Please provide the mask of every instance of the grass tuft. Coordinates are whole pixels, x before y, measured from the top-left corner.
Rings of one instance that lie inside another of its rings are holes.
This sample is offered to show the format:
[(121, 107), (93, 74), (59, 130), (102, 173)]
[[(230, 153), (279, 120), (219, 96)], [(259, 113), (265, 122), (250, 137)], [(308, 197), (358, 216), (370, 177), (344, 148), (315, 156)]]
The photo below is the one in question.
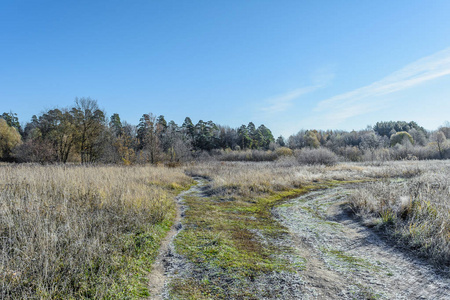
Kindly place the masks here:
[(445, 268), (450, 267), (450, 166), (446, 164), (437, 168), (433, 163), (422, 168), (415, 177), (404, 179), (402, 181), (384, 180), (377, 182), (368, 183), (354, 192), (350, 198), (353, 209), (363, 220), (372, 220), (371, 224), (375, 223), (379, 229), (396, 240), (399, 245), (412, 249), (421, 255), (427, 258), (437, 266)]

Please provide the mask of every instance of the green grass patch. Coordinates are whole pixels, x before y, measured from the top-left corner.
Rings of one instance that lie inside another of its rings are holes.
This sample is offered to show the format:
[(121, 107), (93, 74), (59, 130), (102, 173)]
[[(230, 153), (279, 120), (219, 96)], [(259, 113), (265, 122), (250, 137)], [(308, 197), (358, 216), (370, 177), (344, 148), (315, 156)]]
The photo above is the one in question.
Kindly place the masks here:
[(109, 290), (106, 298), (115, 299), (138, 299), (149, 296), (148, 285), (148, 274), (151, 270), (151, 267), (158, 253), (159, 247), (162, 240), (170, 229), (172, 221), (166, 220), (161, 223), (150, 227), (145, 231), (133, 233), (126, 236), (121, 239), (123, 245), (121, 251), (122, 253), (113, 258), (119, 262), (117, 273), (117, 277), (112, 286)]
[[(198, 197), (194, 195), (186, 196), (185, 201), (188, 207), (185, 216), (185, 229), (178, 234), (175, 240), (176, 250), (194, 264), (201, 274), (202, 279), (186, 278), (174, 280), (172, 285), (171, 296), (175, 299), (207, 299), (212, 295), (214, 299), (243, 298), (251, 299), (248, 288), (248, 283), (258, 279), (259, 275), (272, 272), (298, 272), (304, 268), (305, 260), (295, 254), (294, 248), (286, 247), (281, 247), (277, 240), (288, 238), (288, 230), (272, 218), (271, 209), (276, 205), (282, 205), (286, 201), (300, 196), (312, 190), (327, 188), (351, 182), (339, 181), (313, 184), (286, 191), (270, 192), (265, 197), (253, 198), (235, 196), (233, 201), (224, 201), (219, 196)], [(296, 257), (296, 262), (286, 258), (286, 253), (291, 257)], [(230, 282), (233, 282), (233, 292), (229, 291)]]
[(374, 300), (381, 299), (382, 295), (379, 294), (374, 292), (371, 288), (361, 284), (357, 284), (358, 290), (355, 294), (355, 299), (361, 299)]
[(303, 264), (293, 264), (277, 254), (283, 251), (292, 251), (292, 249), (282, 249), (270, 240), (275, 237), (282, 238), (286, 233), (286, 229), (271, 218), (270, 208), (286, 197), (293, 197), (306, 192), (307, 189), (303, 189), (270, 196), (269, 198), (249, 199), (241, 198), (234, 201), (221, 201), (216, 197), (186, 197), (185, 201), (189, 208), (186, 212), (185, 219), (185, 229), (177, 235), (175, 242), (178, 251), (205, 272), (202, 280), (191, 280), (189, 284), (182, 280), (175, 281), (172, 290), (172, 296), (176, 299), (207, 299), (212, 295), (214, 299), (225, 299), (230, 297), (228, 284), (234, 281), (233, 297), (251, 298), (246, 283), (256, 279), (260, 274), (276, 271), (283, 271), (296, 272)]
[(320, 249), (323, 253), (327, 255), (335, 258), (342, 262), (348, 267), (352, 269), (362, 269), (360, 268), (369, 269), (377, 272), (383, 270), (378, 266), (377, 266), (370, 262), (364, 259), (347, 254), (343, 251), (334, 249), (328, 249), (324, 247)]
[[(122, 236), (118, 237), (117, 242), (118, 248), (111, 255), (111, 261), (113, 262), (106, 273), (110, 273), (109, 284), (106, 294), (102, 295), (101, 298), (110, 299), (140, 299), (150, 296), (148, 288), (148, 274), (151, 272), (152, 266), (159, 251), (160, 244), (172, 226), (176, 212), (174, 206), (162, 221), (154, 225), (148, 224), (142, 226), (142, 227)], [(96, 275), (97, 270), (95, 264), (87, 269), (86, 274), (85, 281), (80, 283), (85, 287), (79, 298), (98, 298), (96, 292), (98, 285), (105, 284)], [(169, 190), (168, 194), (172, 199), (179, 193), (190, 188), (193, 184), (187, 185), (169, 184), (164, 187)]]

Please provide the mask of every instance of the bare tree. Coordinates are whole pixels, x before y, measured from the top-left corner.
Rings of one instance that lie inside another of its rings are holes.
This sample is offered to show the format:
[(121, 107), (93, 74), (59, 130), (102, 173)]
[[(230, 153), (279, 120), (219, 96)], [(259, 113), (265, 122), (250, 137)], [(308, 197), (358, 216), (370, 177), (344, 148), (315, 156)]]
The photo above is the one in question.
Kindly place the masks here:
[(371, 155), (371, 161), (373, 162), (375, 158), (375, 153), (377, 149), (381, 146), (382, 142), (381, 137), (374, 132), (369, 132), (371, 133), (364, 134), (361, 138), (361, 145), (360, 143), (361, 148), (365, 150), (370, 151)]
[(442, 159), (444, 158), (444, 154), (443, 154), (445, 150), (447, 140), (445, 134), (441, 131), (437, 131), (437, 132), (433, 134), (432, 139), (434, 143), (435, 143), (439, 153), (440, 158)]

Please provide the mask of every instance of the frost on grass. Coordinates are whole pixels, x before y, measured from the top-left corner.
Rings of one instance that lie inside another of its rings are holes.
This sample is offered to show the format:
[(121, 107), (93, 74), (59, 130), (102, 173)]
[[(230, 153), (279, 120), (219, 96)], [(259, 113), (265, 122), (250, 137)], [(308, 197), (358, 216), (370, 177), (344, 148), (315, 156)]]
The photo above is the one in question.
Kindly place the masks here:
[(157, 253), (160, 241), (170, 227), (175, 207), (172, 199), (180, 190), (189, 186), (193, 181), (180, 170), (145, 166), (128, 167), (108, 166), (57, 166), (9, 165), (0, 167), (0, 299), (43, 298), (47, 299), (88, 298), (139, 298), (148, 294), (146, 276)]

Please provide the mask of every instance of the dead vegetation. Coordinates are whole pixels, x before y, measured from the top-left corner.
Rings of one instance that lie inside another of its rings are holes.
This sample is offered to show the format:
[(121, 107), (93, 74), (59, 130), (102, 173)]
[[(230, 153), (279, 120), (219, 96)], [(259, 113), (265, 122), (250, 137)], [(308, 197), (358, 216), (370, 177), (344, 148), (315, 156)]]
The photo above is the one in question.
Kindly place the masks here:
[(64, 166), (0, 165), (0, 272), (1, 296), (6, 299), (29, 298), (136, 298), (148, 296), (146, 277), (163, 238), (171, 226), (175, 213), (174, 196), (194, 182), (187, 175), (212, 179), (199, 195), (186, 195), (184, 202), (187, 208), (183, 227), (174, 242), (177, 251), (194, 267), (192, 272), (170, 283), (172, 297), (183, 299), (207, 299), (274, 298), (284, 294), (288, 299), (293, 291), (285, 288), (282, 280), (289, 280), (298, 285), (301, 281), (295, 272), (302, 269), (304, 260), (294, 254), (290, 247), (279, 247), (289, 236), (287, 229), (275, 220), (271, 213), (273, 207), (310, 190), (330, 187), (351, 181), (370, 181), (356, 190), (352, 197), (353, 208), (366, 222), (385, 230), (404, 244), (432, 258), (434, 262), (449, 265), (449, 179), (450, 163), (439, 161), (412, 161), (381, 163), (340, 163), (332, 165), (300, 165), (294, 156), (286, 155), (273, 162), (222, 162), (212, 161), (189, 166), (172, 168), (140, 166), (127, 167), (111, 166)]
[[(273, 162), (250, 163), (246, 162), (210, 162), (188, 167), (185, 171), (192, 176), (200, 176), (211, 179), (202, 197), (191, 197), (186, 199), (187, 208), (185, 220), (185, 229), (179, 233), (175, 242), (177, 251), (185, 257), (194, 267), (192, 272), (183, 272), (183, 277), (173, 280), (171, 296), (176, 299), (211, 299), (257, 299), (261, 298), (274, 299), (278, 298), (293, 299), (302, 293), (297, 290), (283, 290), (284, 285), (296, 286), (299, 281), (298, 275), (301, 270), (305, 258), (298, 257), (291, 246), (279, 246), (290, 244), (283, 239), (290, 239), (286, 228), (274, 220), (271, 211), (274, 206), (312, 190), (327, 188), (350, 182), (358, 182), (365, 181), (374, 182), (400, 179), (408, 184), (429, 170), (438, 167), (441, 162), (423, 162), (413, 161), (378, 164), (344, 163), (330, 166), (320, 165), (301, 166), (292, 156)], [(267, 285), (257, 285), (256, 282), (267, 282)]]
[(274, 162), (262, 162), (258, 163), (244, 162), (212, 162), (195, 165), (187, 168), (187, 174), (194, 176), (201, 176), (213, 179), (211, 186), (210, 193), (222, 195), (253, 197), (267, 196), (275, 192), (287, 191), (296, 188), (313, 183), (322, 182), (376, 179), (402, 177), (402, 178), (414, 176), (420, 173), (426, 168), (429, 163), (417, 161), (399, 162), (391, 162), (383, 164), (342, 163), (330, 166), (322, 165), (300, 165), (294, 157), (286, 157)]
[(179, 191), (188, 187), (193, 181), (179, 169), (143, 166), (135, 167), (101, 166), (89, 167), (71, 166), (1, 165), (0, 170), (0, 282), (2, 299), (21, 299), (30, 298), (53, 299), (106, 298), (111, 299), (138, 298), (148, 294), (146, 276), (157, 253), (160, 241), (170, 227), (175, 210), (173, 198)]
[(444, 268), (448, 268), (450, 264), (450, 164), (441, 160), (420, 165), (420, 175), (406, 180), (398, 181), (388, 179), (367, 184), (355, 191), (350, 198), (353, 208), (368, 225), (375, 226), (396, 240), (398, 245), (411, 249), (430, 260), (437, 266)]

